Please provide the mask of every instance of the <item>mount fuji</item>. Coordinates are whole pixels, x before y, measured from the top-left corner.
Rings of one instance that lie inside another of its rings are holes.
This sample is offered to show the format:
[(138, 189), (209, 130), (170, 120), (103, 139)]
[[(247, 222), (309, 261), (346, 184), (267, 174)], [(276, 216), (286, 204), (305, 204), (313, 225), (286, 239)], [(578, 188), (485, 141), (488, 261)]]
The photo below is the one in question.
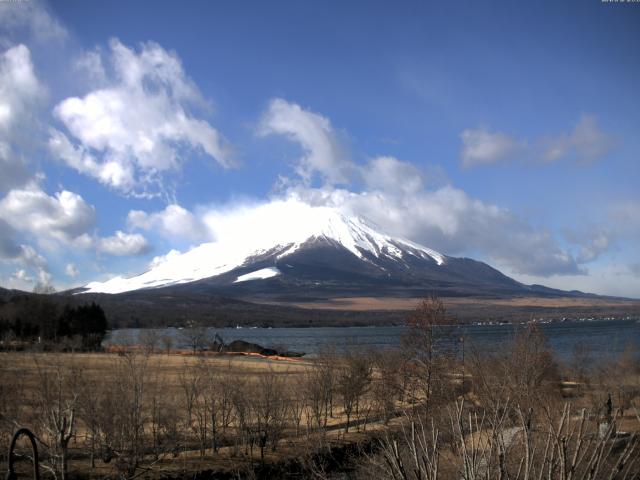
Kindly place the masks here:
[(311, 206), (297, 200), (289, 199), (223, 214), (212, 214), (204, 219), (215, 241), (201, 244), (183, 253), (175, 251), (154, 260), (147, 271), (133, 277), (116, 277), (104, 282), (93, 282), (69, 292), (79, 300), (94, 301), (102, 306), (114, 325), (121, 327), (183, 325), (195, 321), (214, 326), (328, 326), (400, 324), (419, 299), (431, 293), (445, 298), (448, 312), (461, 321), (530, 319), (532, 315), (554, 318), (638, 314), (640, 304), (574, 291), (562, 291), (538, 285), (524, 285), (481, 261), (449, 256), (428, 247), (384, 233), (364, 219), (347, 215), (337, 209)]
[(347, 216), (336, 209), (328, 207), (316, 207), (294, 200), (273, 202), (244, 212), (231, 219), (226, 218), (216, 241), (202, 244), (184, 253), (174, 251), (157, 261), (144, 273), (128, 278), (116, 277), (104, 282), (91, 282), (77, 292), (86, 293), (118, 294), (146, 290), (171, 288), (173, 292), (208, 292), (237, 298), (284, 301), (306, 300), (348, 295), (378, 295), (407, 296), (432, 292), (450, 296), (473, 295), (519, 295), (544, 292), (551, 294), (554, 290), (523, 285), (484, 263), (470, 259), (447, 256), (423, 245), (381, 233), (365, 219)]

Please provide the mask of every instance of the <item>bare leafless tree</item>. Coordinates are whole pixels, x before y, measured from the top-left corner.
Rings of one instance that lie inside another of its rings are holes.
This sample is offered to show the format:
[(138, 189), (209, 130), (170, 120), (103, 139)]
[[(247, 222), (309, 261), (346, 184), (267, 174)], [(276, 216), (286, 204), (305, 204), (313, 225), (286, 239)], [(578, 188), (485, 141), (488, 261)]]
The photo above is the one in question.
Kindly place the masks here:
[(193, 355), (195, 355), (207, 345), (209, 341), (208, 330), (204, 325), (194, 321), (190, 321), (180, 332), (183, 339), (192, 350)]
[(331, 413), (331, 409), (333, 401), (333, 395), (335, 379), (335, 356), (319, 359), (305, 372), (304, 381), (304, 389), (306, 401), (309, 409), (309, 418), (312, 424), (318, 429), (322, 429), (326, 427)]
[(470, 361), (467, 362), (472, 375), (474, 392), (489, 409), (493, 405), (504, 403), (507, 398), (514, 404), (526, 409), (542, 402), (547, 402), (559, 399), (559, 374), (557, 362), (543, 335), (535, 325), (528, 325), (518, 330), (513, 341), (492, 352), (473, 350)]
[(151, 436), (150, 447), (155, 460), (159, 460), (163, 454), (176, 454), (179, 445), (181, 428), (179, 411), (180, 400), (178, 395), (171, 389), (166, 376), (161, 373), (156, 372), (150, 376), (146, 389), (145, 400), (147, 423), (146, 422), (147, 437)]
[[(19, 370), (3, 364), (0, 368), (0, 445), (8, 445), (17, 425), (20, 425), (24, 414), (24, 377)], [(6, 451), (0, 450), (0, 458), (4, 458)]]
[(371, 352), (371, 362), (374, 367), (374, 374), (371, 388), (372, 394), (372, 398), (377, 414), (381, 416), (385, 424), (396, 414), (397, 404), (402, 401), (404, 388), (403, 373), (406, 357), (401, 350), (396, 348)]
[(374, 461), (374, 465), (379, 468), (377, 473), (374, 469), (374, 474), (382, 474), (384, 478), (396, 480), (438, 480), (439, 476), (439, 465), (440, 455), (439, 432), (432, 424), (426, 428), (420, 419), (402, 427), (400, 439), (387, 435), (381, 442), (380, 457), (383, 461)]
[(211, 423), (212, 404), (215, 400), (215, 396), (209, 394), (208, 388), (209, 382), (209, 375), (208, 366), (205, 360), (200, 359), (195, 367), (191, 368), (195, 380), (193, 384), (195, 391), (193, 410), (195, 422), (194, 429), (197, 435), (200, 453), (201, 457), (205, 455), (206, 449), (208, 446)]
[(145, 427), (149, 420), (149, 413), (146, 403), (148, 380), (148, 355), (142, 355), (134, 353), (123, 353), (114, 363), (107, 387), (103, 391), (103, 403), (106, 411), (111, 414), (107, 417), (103, 416), (103, 429), (105, 436), (105, 455), (109, 458), (114, 455), (116, 466), (123, 477), (128, 478), (133, 477), (144, 462), (145, 444)]
[(47, 469), (57, 478), (64, 480), (68, 478), (68, 461), (69, 443), (76, 433), (79, 394), (78, 373), (75, 368), (61, 365), (44, 365), (36, 360), (35, 362), (38, 376), (37, 385), (34, 391), (34, 406), (39, 413), (40, 429), (42, 438), (46, 438), (49, 453)]
[[(408, 426), (403, 426), (399, 435), (387, 435), (381, 442), (381, 455), (371, 460), (380, 478), (403, 480), (430, 480), (438, 478), (459, 478), (466, 480), (512, 479), (516, 480), (625, 479), (639, 478), (640, 472), (640, 442), (636, 434), (617, 439), (615, 419), (599, 432), (590, 422), (584, 409), (576, 416), (568, 403), (558, 411), (547, 411), (546, 419), (530, 410), (507, 404), (487, 410), (468, 409), (463, 401), (457, 401), (450, 410), (451, 427), (447, 433), (454, 441), (455, 451), (446, 451), (440, 430), (431, 423), (427, 428), (418, 417), (410, 419)], [(515, 420), (511, 420), (509, 413), (513, 411)], [(534, 418), (541, 419), (536, 424)]]
[(235, 437), (234, 447), (235, 453), (239, 452), (242, 445), (249, 446), (250, 438), (251, 415), (250, 406), (250, 397), (251, 393), (250, 386), (244, 379), (238, 378), (233, 384), (230, 394), (231, 402), (233, 406), (233, 412), (235, 420)]
[(189, 440), (189, 436), (197, 431), (196, 422), (196, 410), (198, 398), (202, 393), (204, 386), (204, 381), (201, 370), (192, 368), (191, 364), (185, 361), (181, 370), (179, 380), (179, 384), (182, 396), (180, 403), (183, 409), (183, 444), (186, 450)]
[(172, 336), (168, 335), (163, 335), (160, 340), (164, 350), (167, 355), (171, 353), (172, 348), (174, 344), (174, 340)]
[(91, 468), (95, 468), (95, 461), (97, 450), (101, 442), (100, 417), (100, 408), (101, 380), (87, 375), (82, 375), (79, 383), (80, 387), (80, 392), (78, 405), (79, 417), (85, 427), (88, 438), (90, 459)]
[(410, 360), (410, 370), (413, 374), (412, 379), (417, 388), (415, 401), (421, 402), (427, 409), (430, 404), (435, 387), (439, 386), (443, 381), (441, 377), (443, 372), (439, 365), (439, 360), (436, 355), (436, 337), (437, 327), (446, 324), (446, 309), (443, 301), (437, 295), (429, 295), (420, 301), (413, 311), (408, 315), (407, 322), (408, 329), (402, 340), (403, 347)]
[(346, 417), (345, 432), (349, 431), (350, 423), (353, 415), (358, 416), (360, 412), (362, 404), (362, 400), (368, 388), (371, 381), (372, 371), (372, 362), (368, 355), (351, 352), (345, 355), (341, 360), (336, 383), (338, 393), (342, 402), (343, 411)]
[(266, 372), (261, 374), (249, 403), (252, 411), (253, 425), (252, 431), (256, 437), (260, 452), (261, 463), (264, 462), (264, 451), (269, 443), (274, 451), (284, 429), (287, 416), (288, 405), (286, 399), (285, 381), (281, 374), (276, 373), (271, 368)]
[(138, 340), (140, 344), (147, 353), (153, 354), (158, 346), (160, 340), (159, 335), (157, 330), (153, 329), (144, 329), (140, 331), (138, 336)]
[(307, 408), (306, 400), (304, 392), (304, 380), (296, 376), (290, 380), (287, 384), (286, 394), (287, 396), (289, 416), (297, 438), (300, 434), (300, 427), (302, 420)]
[(208, 399), (211, 435), (211, 444), (214, 452), (218, 451), (219, 442), (220, 436), (226, 435), (227, 431), (233, 420), (233, 414), (234, 412), (232, 398), (234, 378), (230, 362), (224, 371), (219, 371), (213, 368), (208, 371), (207, 382), (205, 393)]

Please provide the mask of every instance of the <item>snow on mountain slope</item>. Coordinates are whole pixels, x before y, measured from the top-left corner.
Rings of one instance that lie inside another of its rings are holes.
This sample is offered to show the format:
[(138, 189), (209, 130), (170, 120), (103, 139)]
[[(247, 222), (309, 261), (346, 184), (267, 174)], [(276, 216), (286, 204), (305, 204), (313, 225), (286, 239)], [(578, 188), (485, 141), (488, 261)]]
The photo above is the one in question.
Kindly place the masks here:
[(220, 222), (217, 241), (202, 244), (182, 254), (173, 252), (160, 262), (155, 262), (147, 272), (130, 278), (116, 277), (104, 282), (93, 282), (86, 285), (84, 293), (117, 293), (148, 288), (152, 288), (190, 282), (223, 274), (246, 264), (249, 259), (269, 253), (281, 258), (296, 251), (309, 240), (323, 238), (337, 243), (360, 259), (367, 261), (363, 253), (378, 257), (382, 256), (400, 260), (407, 255), (433, 259), (439, 266), (446, 261), (443, 255), (426, 247), (379, 233), (359, 218), (350, 218), (330, 207), (313, 207), (299, 201), (292, 199), (274, 202), (244, 211), (237, 215), (210, 219), (211, 223)]
[(270, 267), (262, 269), (243, 275), (239, 276), (233, 283), (239, 283), (252, 280), (260, 279), (264, 279), (271, 278), (280, 274), (281, 273), (277, 268), (273, 267)]

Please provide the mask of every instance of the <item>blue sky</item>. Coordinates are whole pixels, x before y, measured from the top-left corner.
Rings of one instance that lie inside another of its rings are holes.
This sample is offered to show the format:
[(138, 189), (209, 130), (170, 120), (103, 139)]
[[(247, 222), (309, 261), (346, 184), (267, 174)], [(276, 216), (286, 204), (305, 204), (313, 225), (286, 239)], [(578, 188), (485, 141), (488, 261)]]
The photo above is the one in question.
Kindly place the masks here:
[(139, 273), (174, 248), (181, 251), (214, 238), (216, 217), (292, 195), (312, 204), (329, 205), (369, 219), (391, 234), (407, 237), (450, 255), (479, 258), (524, 282), (617, 295), (640, 297), (640, 159), (640, 56), (640, 3), (568, 2), (252, 2), (0, 2), (0, 286), (29, 289), (40, 283), (63, 289), (114, 275)]

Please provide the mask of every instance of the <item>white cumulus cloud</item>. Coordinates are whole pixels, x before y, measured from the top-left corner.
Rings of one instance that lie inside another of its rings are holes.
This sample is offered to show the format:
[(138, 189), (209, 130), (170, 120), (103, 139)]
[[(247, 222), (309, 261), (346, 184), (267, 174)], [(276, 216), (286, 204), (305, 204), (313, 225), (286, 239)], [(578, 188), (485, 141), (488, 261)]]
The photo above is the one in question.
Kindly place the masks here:
[(68, 263), (65, 268), (65, 272), (68, 277), (74, 278), (78, 276), (80, 272), (79, 271), (77, 267), (74, 263)]
[[(34, 283), (38, 283), (42, 287), (50, 286), (52, 277), (49, 271), (46, 259), (41, 255), (31, 246), (22, 244), (23, 245), (16, 245), (10, 252), (3, 251), (0, 247), (0, 262), (18, 265), (21, 267), (12, 274), (5, 286), (11, 288), (26, 289), (30, 289)], [(0, 227), (3, 223), (0, 219)]]
[(173, 259), (178, 258), (181, 254), (181, 252), (175, 249), (171, 249), (167, 254), (159, 256), (155, 256), (149, 264), (148, 267), (150, 269), (157, 267)]
[(300, 145), (304, 152), (304, 156), (300, 158), (295, 166), (296, 173), (300, 176), (305, 183), (310, 184), (315, 175), (319, 175), (323, 182), (331, 184), (347, 182), (352, 174), (353, 166), (348, 160), (329, 119), (317, 113), (304, 109), (297, 104), (288, 102), (283, 99), (278, 98), (271, 101), (259, 124), (258, 134), (262, 136), (275, 135), (282, 135)]
[[(338, 136), (327, 118), (280, 99), (272, 102), (261, 123), (260, 134), (279, 134), (300, 145), (305, 153), (295, 166), (299, 181), (288, 179), (280, 184), (280, 195), (291, 196), (313, 205), (326, 205), (338, 208), (348, 214), (362, 216), (376, 223), (382, 231), (407, 238), (448, 254), (455, 255), (479, 254), (487, 257), (500, 266), (507, 266), (514, 272), (541, 275), (583, 273), (574, 256), (562, 247), (548, 231), (533, 227), (507, 209), (472, 198), (464, 191), (448, 184), (429, 189), (420, 171), (412, 164), (390, 156), (376, 157), (361, 165), (354, 164), (336, 145)], [(463, 133), (463, 138), (467, 143), (463, 156), (469, 165), (494, 162), (513, 154), (522, 145), (503, 134), (477, 130)], [(321, 187), (311, 187), (310, 180), (314, 174), (319, 174), (325, 181)], [(336, 183), (349, 180), (350, 187), (336, 187)], [(357, 182), (363, 183), (361, 190), (352, 186)], [(210, 225), (210, 216), (204, 215)]]
[(117, 230), (113, 236), (111, 236), (99, 239), (97, 247), (98, 251), (116, 256), (129, 256), (142, 255), (149, 252), (151, 247), (145, 237), (139, 234), (130, 234)]
[(11, 190), (0, 202), (0, 217), (15, 230), (31, 233), (40, 238), (52, 238), (64, 242), (83, 241), (86, 234), (95, 224), (95, 210), (93, 206), (85, 202), (81, 195), (65, 190), (60, 191), (53, 196), (48, 195), (36, 185), (31, 185), (26, 188)]
[(33, 105), (41, 101), (45, 94), (45, 90), (37, 78), (31, 58), (30, 51), (25, 45), (19, 44), (5, 51), (0, 58), (0, 134), (6, 134), (32, 116), (33, 110)]
[(15, 238), (17, 233), (7, 222), (0, 218), (0, 259), (12, 259), (20, 255), (21, 249)]
[(169, 238), (179, 237), (195, 241), (199, 240), (203, 240), (207, 238), (207, 230), (205, 225), (194, 214), (177, 204), (170, 204), (163, 210), (157, 212), (149, 213), (139, 210), (133, 210), (129, 212), (127, 219), (127, 223), (130, 227), (145, 230), (151, 230), (159, 233)]
[[(190, 114), (190, 107), (207, 107), (198, 89), (186, 74), (177, 55), (152, 42), (142, 44), (137, 52), (115, 39), (110, 42), (109, 63), (111, 74), (107, 83), (81, 97), (69, 97), (55, 107), (54, 114), (62, 123), (74, 140), (60, 130), (51, 130), (50, 147), (53, 154), (71, 167), (96, 179), (106, 185), (127, 194), (154, 195), (153, 188), (162, 188), (162, 173), (180, 170), (187, 153), (196, 151), (214, 159), (223, 167), (229, 167), (233, 164), (228, 147), (219, 132), (206, 121)], [(85, 57), (85, 67), (101, 75), (102, 63), (95, 57), (100, 53), (94, 52), (92, 57)]]
[(359, 170), (367, 189), (371, 190), (392, 191), (400, 191), (406, 194), (411, 194), (420, 191), (424, 186), (423, 175), (418, 168), (408, 162), (404, 162), (390, 156), (375, 157), (366, 165)]
[(11, 281), (14, 282), (18, 283), (33, 284), (34, 282), (34, 278), (29, 275), (25, 269), (20, 269), (16, 271), (12, 274), (12, 276)]
[(22, 187), (31, 177), (27, 163), (22, 156), (14, 152), (8, 143), (0, 141), (0, 193), (5, 192), (15, 187)]
[(362, 216), (374, 222), (382, 231), (412, 240), (450, 255), (482, 254), (501, 266), (508, 266), (514, 272), (540, 275), (563, 274), (580, 274), (581, 270), (571, 254), (561, 248), (549, 232), (532, 227), (508, 210), (473, 198), (460, 189), (449, 185), (433, 190), (423, 190), (409, 194), (400, 191), (378, 190), (355, 192), (343, 189), (312, 189), (305, 187), (292, 188), (289, 193), (311, 204), (333, 206), (349, 214)]
[(6, 192), (12, 188), (24, 185), (32, 175), (24, 158), (19, 152), (19, 147), (33, 141), (32, 134), (37, 122), (36, 113), (46, 95), (46, 91), (36, 76), (29, 49), (24, 45), (20, 44), (7, 49), (0, 57), (0, 173), (0, 192)]

